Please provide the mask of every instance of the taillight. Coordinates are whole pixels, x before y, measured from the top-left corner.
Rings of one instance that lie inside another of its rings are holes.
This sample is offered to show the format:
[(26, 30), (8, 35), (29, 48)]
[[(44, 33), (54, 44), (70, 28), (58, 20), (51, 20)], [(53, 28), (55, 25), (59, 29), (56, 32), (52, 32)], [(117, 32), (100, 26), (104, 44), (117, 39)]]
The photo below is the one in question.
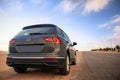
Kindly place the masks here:
[(62, 41), (57, 37), (46, 37), (43, 39), (47, 42), (53, 42), (57, 44), (62, 44)]
[(14, 39), (13, 39), (9, 41), (9, 45), (14, 44), (16, 40)]

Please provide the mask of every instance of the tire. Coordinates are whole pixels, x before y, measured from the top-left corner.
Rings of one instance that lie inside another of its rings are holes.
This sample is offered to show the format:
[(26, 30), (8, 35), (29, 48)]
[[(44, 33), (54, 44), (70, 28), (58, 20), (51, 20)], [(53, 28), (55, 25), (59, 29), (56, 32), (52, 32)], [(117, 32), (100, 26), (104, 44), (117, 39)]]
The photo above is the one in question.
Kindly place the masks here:
[(76, 55), (75, 58), (73, 62), (72, 61), (72, 65), (76, 65)]
[(62, 75), (66, 75), (69, 74), (70, 70), (70, 62), (68, 54), (65, 59), (65, 63), (64, 61), (65, 65), (64, 63), (64, 68), (62, 68), (61, 67), (60, 72)]
[(26, 72), (27, 68), (25, 67), (13, 67), (15, 72), (19, 73), (23, 73)]

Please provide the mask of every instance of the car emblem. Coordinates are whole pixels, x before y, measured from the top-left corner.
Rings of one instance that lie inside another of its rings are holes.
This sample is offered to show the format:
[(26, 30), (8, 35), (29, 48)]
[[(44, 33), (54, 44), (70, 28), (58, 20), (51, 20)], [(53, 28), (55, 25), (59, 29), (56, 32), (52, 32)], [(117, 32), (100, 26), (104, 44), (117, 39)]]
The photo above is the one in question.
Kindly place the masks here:
[(31, 41), (31, 38), (27, 38), (26, 41)]

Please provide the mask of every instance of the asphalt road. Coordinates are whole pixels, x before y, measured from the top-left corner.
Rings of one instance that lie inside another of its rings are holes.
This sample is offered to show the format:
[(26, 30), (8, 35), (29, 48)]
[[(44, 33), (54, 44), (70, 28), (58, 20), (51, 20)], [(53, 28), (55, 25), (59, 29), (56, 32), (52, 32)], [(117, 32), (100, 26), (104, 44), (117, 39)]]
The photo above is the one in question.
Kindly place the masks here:
[[(26, 73), (20, 74), (17, 73), (12, 70), (14, 69), (10, 68), (8, 69), (0, 72), (0, 80), (120, 80), (120, 54), (110, 54), (110, 53), (108, 54), (100, 52), (99, 53), (97, 52), (81, 52), (77, 53), (77, 65), (71, 65), (71, 70), (69, 75), (64, 76), (59, 74), (59, 71), (56, 69), (47, 69), (43, 70), (39, 69), (28, 69), (28, 71)], [(4, 66), (6, 66), (5, 64)]]

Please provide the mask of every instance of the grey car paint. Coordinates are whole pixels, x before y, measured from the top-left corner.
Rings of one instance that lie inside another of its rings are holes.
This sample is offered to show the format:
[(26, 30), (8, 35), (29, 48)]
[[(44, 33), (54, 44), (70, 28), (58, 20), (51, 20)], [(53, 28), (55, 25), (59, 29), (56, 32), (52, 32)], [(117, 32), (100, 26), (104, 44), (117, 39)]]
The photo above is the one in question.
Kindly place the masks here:
[(59, 68), (64, 68), (65, 64), (64, 62), (67, 54), (69, 57), (70, 63), (75, 62), (76, 56), (76, 52), (73, 46), (74, 46), (65, 32), (55, 25), (51, 24), (42, 24), (38, 25), (33, 25), (22, 28), (24, 29), (14, 37), (11, 40), (9, 46), (9, 53), (7, 57), (7, 61), (6, 62), (8, 66), (14, 67), (19, 66), (23, 66), (27, 68), (31, 67), (34, 68), (44, 66), (44, 67)]

